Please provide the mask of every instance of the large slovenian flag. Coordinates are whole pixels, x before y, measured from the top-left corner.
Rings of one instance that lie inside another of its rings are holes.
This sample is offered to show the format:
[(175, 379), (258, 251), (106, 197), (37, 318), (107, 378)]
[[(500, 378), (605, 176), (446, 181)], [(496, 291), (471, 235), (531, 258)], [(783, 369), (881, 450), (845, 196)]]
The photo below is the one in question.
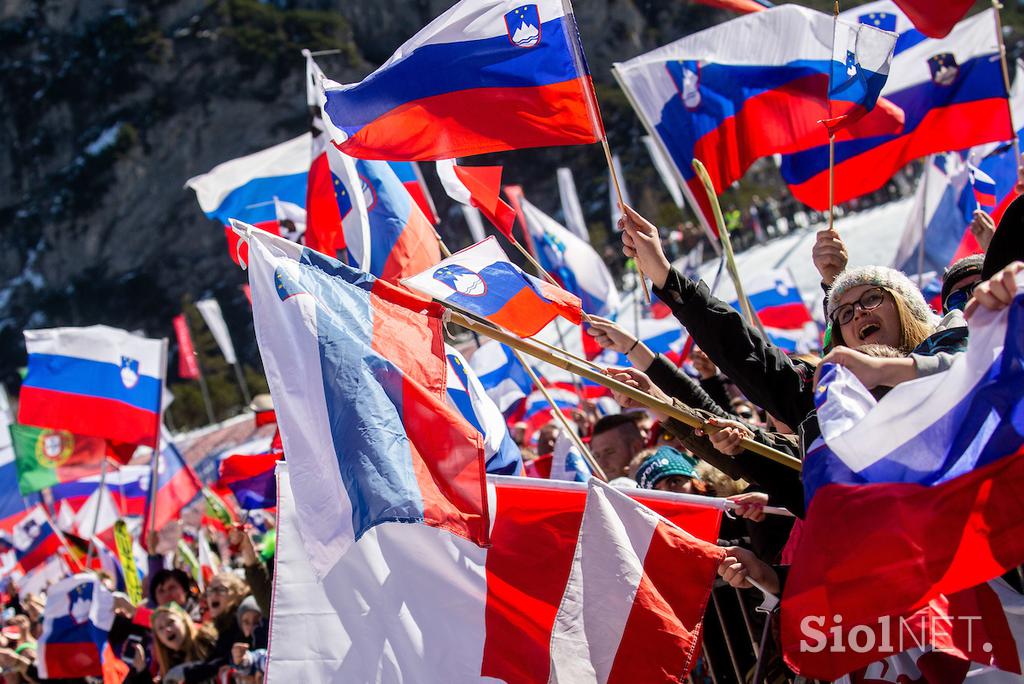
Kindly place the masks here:
[[(830, 132), (850, 126), (860, 120), (875, 107), (887, 79), (898, 35), (863, 23), (851, 24), (837, 19), (834, 23), (834, 33), (829, 81), (829, 119), (824, 122)], [(902, 117), (902, 111), (893, 110), (894, 117)]]
[(36, 504), (31, 511), (13, 526), (11, 534), (11, 540), (18, 562), (26, 572), (44, 563), (62, 547), (61, 540), (53, 526), (43, 504)]
[(306, 205), (307, 177), (310, 166), (311, 135), (308, 133), (252, 154), (221, 163), (208, 172), (188, 179), (186, 186), (194, 190), (201, 209), (208, 217), (221, 223), (225, 228), (230, 255), (236, 262), (239, 258), (238, 240), (230, 230), (229, 218), (237, 218), (275, 233), (279, 231), (275, 200), (305, 209)]
[(519, 475), (523, 466), (520, 449), (511, 438), (503, 415), (494, 402), (488, 395), (473, 369), (456, 349), (446, 344), (445, 355), (448, 369), (446, 392), (448, 400), (459, 412), (482, 436), (486, 459), (486, 472), (502, 475)]
[[(276, 601), (270, 628), (269, 678), (314, 682), (373, 681), (391, 677), (396, 681), (441, 681), (459, 684), (484, 680), (544, 684), (549, 681), (551, 636), (573, 562), (586, 500), (586, 486), (577, 483), (489, 476), (488, 490), (494, 504), (491, 546), (483, 549), (445, 531), (418, 525), (382, 525), (365, 535), (322, 583), (316, 581), (299, 536), (302, 522), (296, 510), (300, 502), (291, 464), (279, 466), (279, 525), (277, 543)], [(673, 494), (632, 490), (628, 494), (699, 539), (711, 542), (717, 540), (721, 514), (709, 498), (698, 504)], [(675, 592), (698, 589), (687, 574), (677, 574)], [(629, 630), (623, 636), (655, 639), (655, 631)], [(655, 657), (675, 662), (682, 655), (667, 648)], [(710, 583), (702, 578), (699, 590), (706, 592)], [(394, 609), (366, 611), (367, 605)]]
[(43, 617), (43, 632), (39, 640), (37, 663), (40, 677), (45, 680), (69, 678), (102, 677), (105, 649), (114, 618), (114, 601), (112, 593), (104, 587), (99, 577), (91, 573), (80, 573), (66, 578), (47, 590), (47, 599)]
[(445, 403), (445, 370), (441, 308), (394, 286), (304, 248), (240, 224), (239, 229), (248, 232), (250, 248), (249, 278), (254, 300), (254, 321), (283, 440), (298, 493), (305, 542), (317, 574), (326, 575), (353, 544), (375, 526), (388, 522), (431, 524), (482, 544), (488, 537), (488, 517), (484, 486), (484, 453), (479, 433)]
[(95, 436), (133, 444), (155, 445), (159, 439), (160, 407), (167, 357), (166, 341), (143, 338), (119, 329), (99, 325), (81, 328), (59, 328), (24, 331), (28, 356), (28, 370), (21, 389), (18, 418), (19, 423), (68, 430), (78, 434)]
[(942, 595), (952, 595), (991, 579), (1024, 562), (1024, 505), (1019, 497), (1024, 478), (1024, 403), (1021, 392), (1024, 374), (1024, 276), (1017, 275), (1017, 295), (1009, 308), (995, 312), (980, 307), (969, 321), (970, 335), (967, 351), (957, 356), (948, 371), (896, 386), (878, 402), (844, 367), (825, 365), (817, 392), (817, 415), (823, 437), (810, 446), (803, 469), (807, 514), (782, 604), (783, 643), (787, 658), (815, 677), (831, 678), (830, 653), (801, 651), (801, 641), (811, 637), (800, 629), (806, 616), (824, 616), (818, 627), (828, 633), (839, 614), (846, 634), (859, 624), (875, 630), (884, 618), (893, 624)]
[(849, 23), (856, 23), (865, 24), (886, 31), (896, 33), (898, 37), (894, 52), (895, 56), (929, 38), (916, 28), (903, 11), (891, 0), (876, 0), (842, 12), (838, 18)]
[[(835, 202), (840, 203), (879, 189), (900, 169), (910, 162), (926, 155), (951, 150), (963, 150), (986, 142), (1010, 140), (1013, 134), (996, 39), (994, 10), (986, 10), (962, 22), (944, 39), (922, 41), (900, 52), (894, 58), (889, 78), (881, 95), (904, 112), (904, 126), (900, 133), (863, 136), (848, 140), (838, 140), (835, 149)], [(817, 210), (827, 210), (829, 202), (828, 183), (829, 153), (827, 144), (784, 156), (781, 171), (796, 198)]]
[(520, 215), (537, 259), (543, 268), (567, 291), (579, 297), (584, 311), (590, 314), (610, 317), (620, 307), (620, 297), (613, 278), (603, 260), (589, 243), (583, 240), (526, 200), (519, 187), (507, 187), (506, 192), (520, 211)]
[[(339, 202), (344, 205), (346, 199), (355, 196), (361, 197), (366, 213), (366, 225), (357, 239), (350, 239), (349, 223), (345, 224), (346, 239), (349, 245), (349, 263), (359, 269), (393, 283), (433, 266), (441, 259), (437, 235), (429, 221), (398, 178), (389, 163), (382, 161), (354, 160), (358, 187), (353, 187), (341, 180), (339, 187), (344, 195), (339, 194)], [(355, 247), (365, 240), (362, 250)]]
[(535, 335), (559, 315), (578, 326), (582, 321), (581, 301), (577, 296), (550, 284), (527, 275), (509, 260), (493, 236), (479, 243), (462, 250), (443, 260), (438, 265), (412, 277), (404, 279), (402, 283), (411, 289), (484, 318), (523, 337)]
[[(692, 167), (693, 159), (700, 159), (710, 172), (715, 191), (719, 193), (741, 177), (755, 160), (772, 154), (794, 152), (828, 142), (827, 131), (817, 122), (830, 118), (828, 103), (829, 75), (832, 69), (833, 19), (827, 15), (791, 4), (747, 15), (685, 37), (653, 51), (614, 66), (615, 73), (640, 116), (658, 137), (685, 184), (683, 189), (709, 231), (714, 224), (707, 195)], [(866, 131), (899, 131), (902, 123), (889, 108), (876, 108), (855, 125), (838, 133), (839, 140)]]
[(461, 0), (402, 45), (389, 60), (360, 83), (345, 85), (324, 81), (325, 117), (334, 140), (344, 152), (358, 158), (418, 161), (445, 159), (523, 148), (593, 143), (605, 137), (573, 15), (560, 0), (538, 0), (529, 4), (518, 0)]

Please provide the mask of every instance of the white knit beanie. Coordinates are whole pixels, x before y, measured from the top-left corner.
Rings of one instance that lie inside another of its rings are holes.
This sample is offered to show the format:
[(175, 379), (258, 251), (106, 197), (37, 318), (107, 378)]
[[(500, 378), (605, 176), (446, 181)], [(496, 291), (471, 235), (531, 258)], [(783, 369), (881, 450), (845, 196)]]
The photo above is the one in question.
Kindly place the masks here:
[(855, 287), (863, 285), (871, 285), (885, 288), (895, 296), (903, 300), (911, 314), (921, 322), (933, 325), (937, 322), (937, 317), (926, 302), (921, 292), (905, 274), (892, 268), (880, 266), (867, 266), (859, 268), (846, 270), (837, 277), (830, 290), (828, 301), (828, 316), (830, 320), (837, 307), (843, 294)]

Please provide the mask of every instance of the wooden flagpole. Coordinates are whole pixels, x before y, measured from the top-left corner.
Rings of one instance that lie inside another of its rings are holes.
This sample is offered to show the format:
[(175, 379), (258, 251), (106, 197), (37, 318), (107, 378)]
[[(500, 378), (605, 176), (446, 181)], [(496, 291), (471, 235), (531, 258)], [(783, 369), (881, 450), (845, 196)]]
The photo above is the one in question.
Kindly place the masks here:
[(743, 312), (751, 325), (757, 327), (767, 340), (767, 337), (762, 324), (745, 293), (734, 258), (734, 254), (728, 232), (717, 195), (714, 190), (710, 176), (702, 163), (695, 159), (692, 164), (696, 174), (704, 187), (711, 205), (719, 234), (727, 267)]
[[(625, 215), (625, 206), (619, 178), (617, 174), (606, 135), (604, 135), (601, 141), (607, 164), (608, 165), (621, 212)], [(646, 304), (650, 304), (651, 298), (649, 287), (646, 281), (646, 277), (637, 260), (636, 264), (637, 275), (641, 283)], [(615, 226), (612, 226), (610, 230), (615, 231)]]
[(513, 348), (513, 354), (526, 371), (531, 380), (548, 402), (557, 418), (567, 432), (596, 477), (605, 482), (609, 481), (606, 475), (594, 458), (561, 409), (555, 402), (553, 398), (519, 350)]
[[(526, 340), (465, 316), (458, 312), (449, 309), (448, 315), (451, 322), (503, 343), (512, 348), (599, 384), (628, 397), (662, 414), (710, 434), (717, 432), (723, 429), (707, 423), (700, 413), (682, 405), (665, 402), (637, 389), (616, 380), (602, 373), (558, 356)], [(762, 444), (744, 438), (740, 444), (747, 450), (753, 452), (798, 471), (802, 468), (801, 462), (789, 455)]]

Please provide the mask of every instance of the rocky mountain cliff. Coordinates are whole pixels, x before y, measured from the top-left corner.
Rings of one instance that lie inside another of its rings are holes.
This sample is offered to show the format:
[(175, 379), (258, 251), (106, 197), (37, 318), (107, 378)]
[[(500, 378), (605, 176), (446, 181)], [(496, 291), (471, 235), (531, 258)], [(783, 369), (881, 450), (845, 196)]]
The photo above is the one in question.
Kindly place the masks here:
[[(24, 359), (23, 328), (103, 323), (171, 338), (171, 319), (188, 300), (210, 295), (218, 297), (246, 364), (259, 367), (248, 307), (238, 287), (244, 276), (227, 258), (222, 230), (203, 216), (184, 181), (220, 163), (293, 137), (306, 129), (301, 48), (341, 50), (320, 61), (328, 75), (341, 82), (359, 79), (391, 54), (394, 48), (449, 5), (451, 0), (133, 0), (6, 0), (0, 6), (0, 140), (0, 233), (5, 248), (0, 253), (0, 379), (13, 388)], [(622, 154), (635, 203), (667, 222), (681, 219), (661, 188), (638, 141), (643, 130), (610, 77), (609, 65), (729, 17), (728, 13), (679, 0), (580, 0), (575, 10), (613, 147)], [(506, 165), (506, 182), (519, 182), (538, 205), (556, 214), (555, 168), (564, 164), (573, 167), (587, 216), (597, 238), (608, 231), (607, 171), (600, 148), (591, 146), (526, 151), (495, 156)], [(445, 220), (442, 230), (453, 246), (469, 241), (460, 219), (435, 182), (434, 197)]]

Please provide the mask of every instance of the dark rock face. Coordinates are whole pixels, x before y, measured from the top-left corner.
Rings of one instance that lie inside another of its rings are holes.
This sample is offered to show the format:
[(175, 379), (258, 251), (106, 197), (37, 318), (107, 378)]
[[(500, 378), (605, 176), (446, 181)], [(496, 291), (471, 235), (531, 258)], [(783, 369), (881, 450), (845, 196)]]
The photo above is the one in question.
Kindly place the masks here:
[[(254, 363), (257, 357), (247, 305), (238, 289), (245, 275), (228, 261), (222, 230), (204, 217), (184, 181), (220, 163), (293, 137), (306, 129), (301, 48), (341, 48), (341, 54), (321, 59), (329, 76), (342, 82), (360, 79), (418, 29), (447, 7), (449, 0), (323, 0), (260, 2), (253, 0), (198, 1), (7, 0), (0, 11), (0, 233), (0, 378), (10, 380), (12, 370), (23, 363), (22, 328), (103, 323), (170, 337), (172, 316), (181, 310), (183, 297), (217, 296), (234, 328), (241, 356)], [(649, 203), (665, 201), (661, 194), (641, 191), (658, 184), (636, 140), (643, 132), (611, 78), (609, 65), (708, 25), (721, 16), (708, 9), (671, 0), (589, 0), (575, 8), (591, 68), (597, 83), (612, 146), (620, 148), (634, 194)], [(517, 152), (499, 156), (509, 182), (521, 183), (535, 203), (557, 214), (556, 166), (569, 164), (575, 171), (586, 213), (599, 233), (607, 228), (607, 172), (600, 149), (595, 146)], [(429, 172), (444, 223), (442, 230), (453, 244), (466, 244), (469, 236)]]

